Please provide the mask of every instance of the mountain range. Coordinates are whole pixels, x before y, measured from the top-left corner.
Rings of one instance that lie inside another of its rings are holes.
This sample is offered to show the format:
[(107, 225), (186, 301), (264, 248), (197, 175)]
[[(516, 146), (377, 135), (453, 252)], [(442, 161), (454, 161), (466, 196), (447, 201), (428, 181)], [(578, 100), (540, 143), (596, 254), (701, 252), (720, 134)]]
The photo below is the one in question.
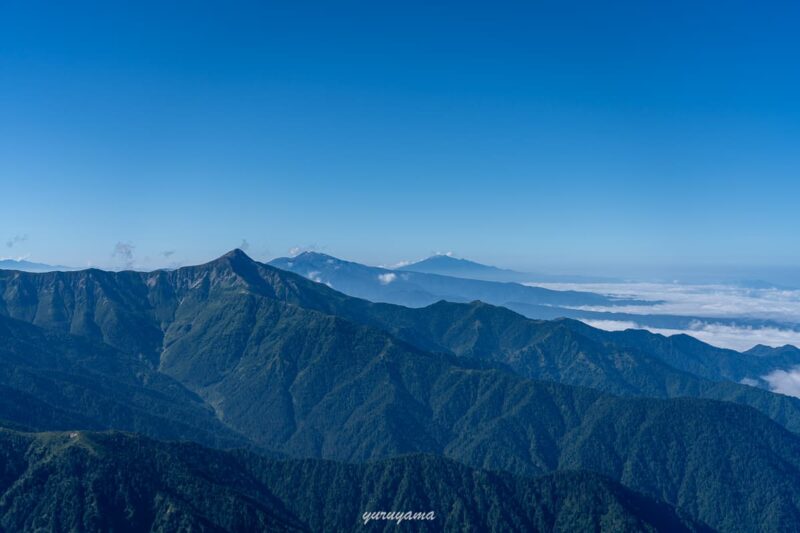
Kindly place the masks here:
[[(501, 282), (469, 277), (460, 277), (432, 272), (408, 271), (414, 264), (396, 271), (354, 263), (316, 252), (305, 252), (296, 257), (274, 259), (268, 264), (278, 268), (295, 272), (315, 281), (326, 284), (347, 294), (371, 300), (415, 307), (426, 306), (441, 300), (464, 302), (479, 300), (500, 305), (510, 302), (549, 306), (585, 306), (646, 305), (653, 302), (631, 299), (614, 298), (590, 292), (572, 291), (558, 291), (508, 282)], [(484, 271), (510, 272), (444, 256), (440, 256), (414, 265), (426, 264), (430, 261), (441, 260), (465, 262), (475, 270), (474, 275)]]
[(76, 269), (59, 265), (51, 265), (33, 262), (21, 259), (17, 260), (11, 259), (0, 259), (0, 270), (14, 270), (30, 272), (39, 272), (62, 271), (76, 270)]
[(465, 259), (446, 254), (438, 254), (419, 261), (397, 267), (396, 270), (420, 273), (436, 274), (445, 276), (488, 281), (525, 283), (526, 282), (548, 282), (595, 283), (617, 281), (613, 278), (593, 276), (561, 275), (522, 272), (486, 265)]
[[(715, 348), (685, 336), (665, 337), (642, 331), (604, 332), (571, 320), (538, 321), (490, 304), (440, 302), (419, 309), (358, 299), (290, 272), (261, 263), (236, 250), (205, 265), (153, 272), (0, 272), (0, 419), (6, 428), (0, 443), (7, 465), (0, 473), (0, 522), (7, 530), (52, 528), (55, 515), (64, 529), (107, 530), (106, 519), (120, 520), (120, 528), (167, 530), (189, 523), (212, 530), (245, 530), (252, 527), (323, 530), (355, 529), (362, 511), (435, 509), (439, 517), (432, 530), (493, 530), (568, 529), (779, 531), (800, 520), (800, 400), (737, 383), (800, 362), (794, 350), (744, 354)], [(82, 486), (74, 471), (88, 472), (97, 483)], [(97, 433), (117, 429), (138, 434)], [(147, 472), (129, 479), (121, 472)]]
[[(500, 269), (446, 256), (435, 256), (424, 261), (393, 270), (354, 263), (316, 252), (306, 252), (294, 257), (279, 258), (268, 263), (273, 266), (296, 273), (350, 295), (376, 302), (382, 302), (414, 307), (423, 307), (442, 300), (467, 303), (477, 300), (511, 309), (529, 318), (549, 320), (559, 318), (571, 318), (581, 320), (625, 322), (658, 329), (690, 330), (698, 323), (741, 328), (767, 328), (800, 330), (800, 325), (783, 321), (753, 318), (701, 316), (624, 312), (624, 306), (632, 305), (646, 308), (663, 302), (656, 300), (644, 300), (614, 297), (583, 291), (560, 291), (522, 284), (521, 280), (530, 281), (529, 275)], [(591, 310), (586, 307), (605, 307), (606, 311)]]

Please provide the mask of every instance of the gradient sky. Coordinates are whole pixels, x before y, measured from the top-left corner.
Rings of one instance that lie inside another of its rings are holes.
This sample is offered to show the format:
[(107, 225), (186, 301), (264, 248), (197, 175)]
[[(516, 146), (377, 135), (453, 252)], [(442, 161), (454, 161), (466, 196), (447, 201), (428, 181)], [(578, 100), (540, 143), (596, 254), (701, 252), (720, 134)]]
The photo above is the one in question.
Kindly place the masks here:
[[(490, 263), (530, 269), (735, 268), (772, 266), (791, 269), (800, 265), (800, 6), (797, 2), (577, 2), (560, 0), (540, 2), (280, 2), (226, 3), (6, 1), (0, 4), (0, 256), (63, 264), (118, 267), (129, 261), (139, 268), (203, 261), (247, 241), (249, 253), (260, 260), (284, 254), (292, 247), (314, 247), (345, 258), (384, 264), (446, 251)], [(118, 243), (132, 245), (130, 258), (114, 251)]]

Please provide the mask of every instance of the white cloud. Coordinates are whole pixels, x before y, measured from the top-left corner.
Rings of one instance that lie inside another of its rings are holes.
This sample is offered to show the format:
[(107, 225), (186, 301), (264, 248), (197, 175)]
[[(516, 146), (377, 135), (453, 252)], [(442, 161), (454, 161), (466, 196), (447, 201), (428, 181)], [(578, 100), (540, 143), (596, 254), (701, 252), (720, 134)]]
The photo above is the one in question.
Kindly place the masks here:
[(768, 327), (760, 328), (732, 326), (698, 321), (694, 321), (688, 329), (672, 329), (648, 327), (632, 321), (598, 320), (583, 319), (583, 322), (591, 326), (610, 331), (615, 331), (629, 329), (642, 329), (668, 336), (678, 334), (687, 334), (714, 346), (742, 351), (749, 349), (758, 344), (777, 347), (789, 344), (800, 346), (800, 331)]
[(594, 292), (611, 296), (663, 302), (655, 305), (597, 306), (578, 307), (583, 310), (609, 312), (607, 311), (640, 314), (670, 314), (684, 316), (715, 317), (722, 318), (757, 318), (796, 323), (800, 323), (800, 290), (768, 288), (758, 289), (740, 287), (735, 285), (707, 284), (699, 285), (672, 283), (593, 283), (587, 284), (565, 283), (532, 283), (528, 285), (539, 286), (556, 290), (574, 290)]
[(321, 247), (316, 244), (310, 244), (303, 246), (295, 246), (290, 248), (288, 252), (290, 257), (295, 257), (303, 253), (308, 252), (315, 252), (324, 250), (325, 246)]
[(387, 285), (393, 282), (397, 279), (397, 275), (394, 273), (386, 273), (378, 275), (378, 279), (381, 284), (383, 285)]
[(16, 235), (11, 238), (6, 242), (6, 247), (11, 248), (15, 246), (28, 240), (28, 236), (29, 235), (26, 234), (22, 235)]
[(800, 365), (788, 371), (782, 370), (776, 370), (762, 377), (769, 385), (770, 390), (774, 392), (796, 397), (800, 398)]
[[(662, 302), (654, 305), (584, 306), (576, 308), (589, 311), (700, 317), (685, 329), (664, 329), (647, 327), (632, 321), (598, 320), (583, 320), (588, 324), (607, 330), (631, 329), (645, 329), (666, 335), (688, 334), (712, 345), (739, 350), (746, 350), (757, 344), (780, 346), (787, 344), (800, 345), (800, 328), (791, 326), (800, 324), (800, 290), (792, 290), (772, 288), (747, 288), (735, 285), (663, 283), (638, 282), (634, 283), (544, 283), (528, 284), (558, 290), (573, 290), (588, 291), (616, 297)], [(786, 324), (787, 328), (725, 325), (701, 318), (752, 319), (770, 320)]]
[(124, 268), (128, 269), (133, 268), (134, 262), (134, 257), (135, 245), (130, 242), (123, 242), (119, 241), (116, 244), (112, 253), (112, 258), (120, 258), (124, 264)]
[(716, 317), (721, 318), (755, 318), (800, 323), (800, 290), (792, 289), (755, 289), (739, 287), (734, 285), (686, 285), (674, 283), (529, 283), (529, 285), (558, 290), (573, 290), (594, 292), (611, 296), (664, 302), (654, 305), (596, 306), (586, 306), (577, 308), (588, 311), (611, 311), (623, 313)]
[(333, 288), (333, 284), (328, 281), (323, 280), (320, 272), (316, 271), (311, 271), (306, 274), (306, 277), (312, 281), (326, 285), (331, 288)]
[(590, 326), (608, 331), (620, 331), (628, 329), (644, 329), (641, 325), (631, 321), (603, 320), (594, 320), (584, 319), (581, 321)]

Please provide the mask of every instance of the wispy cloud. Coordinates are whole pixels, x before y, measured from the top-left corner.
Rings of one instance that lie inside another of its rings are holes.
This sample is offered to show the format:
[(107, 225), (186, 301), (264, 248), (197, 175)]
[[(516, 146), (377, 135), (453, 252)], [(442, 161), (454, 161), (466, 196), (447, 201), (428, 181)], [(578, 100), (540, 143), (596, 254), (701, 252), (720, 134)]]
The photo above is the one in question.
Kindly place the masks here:
[(393, 282), (397, 279), (397, 274), (393, 273), (386, 273), (378, 275), (378, 279), (379, 281), (382, 285), (387, 285)]
[(134, 259), (135, 245), (130, 242), (126, 242), (118, 241), (115, 246), (111, 257), (123, 261), (124, 268), (128, 269), (133, 267), (134, 263)]
[(288, 252), (290, 257), (295, 257), (305, 252), (312, 252), (319, 251), (319, 247), (315, 244), (309, 244), (311, 245), (299, 246), (295, 246), (290, 248)]
[(175, 254), (175, 250), (164, 250), (166, 251), (162, 251), (160, 255), (165, 258), (168, 259), (174, 255)]
[(324, 284), (333, 289), (333, 285), (329, 281), (325, 281), (321, 276), (321, 273), (317, 271), (311, 271), (306, 274), (307, 278), (314, 282)]
[(241, 242), (238, 247), (241, 250), (246, 252), (250, 248), (250, 244), (247, 239), (243, 238)]
[(782, 370), (776, 370), (762, 377), (762, 379), (768, 383), (771, 391), (800, 398), (800, 367), (796, 367), (788, 371)]
[(28, 234), (19, 235), (19, 234), (12, 237), (6, 241), (6, 247), (11, 248), (28, 240)]

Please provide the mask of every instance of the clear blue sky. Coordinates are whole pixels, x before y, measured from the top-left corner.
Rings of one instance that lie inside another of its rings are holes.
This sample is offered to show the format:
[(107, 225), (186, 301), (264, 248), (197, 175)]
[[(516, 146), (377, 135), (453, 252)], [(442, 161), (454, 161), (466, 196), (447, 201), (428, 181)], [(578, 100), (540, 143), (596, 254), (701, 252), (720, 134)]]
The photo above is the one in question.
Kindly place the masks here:
[(800, 265), (800, 5), (796, 2), (577, 2), (560, 0), (528, 2), (222, 2), (3, 2), (0, 13), (0, 255), (70, 265), (118, 266), (129, 259), (113, 253), (118, 243), (133, 245), (131, 262), (142, 268), (205, 260), (247, 241), (251, 255), (263, 259), (286, 254), (289, 248), (314, 246), (331, 254), (371, 263), (390, 263), (443, 251), (506, 266), (583, 269), (642, 266)]

